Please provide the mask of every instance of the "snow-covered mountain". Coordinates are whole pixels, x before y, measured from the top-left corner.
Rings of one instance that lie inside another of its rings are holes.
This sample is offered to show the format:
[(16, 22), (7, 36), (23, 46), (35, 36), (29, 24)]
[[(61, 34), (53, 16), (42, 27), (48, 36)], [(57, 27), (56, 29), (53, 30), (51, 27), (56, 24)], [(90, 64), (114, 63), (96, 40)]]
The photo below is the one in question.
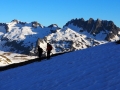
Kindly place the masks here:
[[(30, 50), (32, 50), (33, 47), (36, 46), (36, 42), (38, 39), (39, 38), (43, 39), (46, 36), (54, 32), (56, 32), (54, 31), (60, 28), (54, 25), (52, 25), (48, 27), (43, 26), (37, 22), (36, 21), (34, 22), (29, 23), (25, 22), (22, 22), (17, 20), (13, 20), (9, 23), (1, 23), (0, 26), (0, 50), (5, 51), (15, 52), (20, 53), (29, 54)], [(6, 28), (7, 26), (7, 30)]]
[(66, 26), (72, 29), (81, 34), (84, 34), (88, 36), (89, 37), (91, 37), (97, 40), (103, 40), (112, 41), (119, 40), (120, 32), (120, 28), (115, 25), (113, 21), (101, 20), (99, 19), (95, 20), (91, 18), (90, 19), (86, 21), (82, 18), (79, 19), (75, 18), (77, 19), (72, 19), (72, 20), (67, 22), (64, 26), (65, 28)]
[(0, 23), (0, 50), (3, 51), (18, 53), (30, 55), (29, 54), (35, 55), (37, 50), (36, 46), (39, 45), (44, 49), (45, 52), (46, 48), (46, 42), (51, 43), (53, 47), (52, 53), (68, 52), (71, 51), (83, 49), (94, 46), (109, 42), (110, 41), (120, 40), (119, 39), (119, 33), (120, 29), (116, 26), (114, 24), (112, 21), (104, 21), (89, 19), (88, 21), (84, 21), (84, 19), (77, 19), (70, 21), (62, 28), (61, 28), (56, 24), (52, 24), (48, 26), (47, 27), (42, 25), (36, 21), (28, 23), (29, 22), (22, 22), (18, 20), (13, 20), (9, 23)]

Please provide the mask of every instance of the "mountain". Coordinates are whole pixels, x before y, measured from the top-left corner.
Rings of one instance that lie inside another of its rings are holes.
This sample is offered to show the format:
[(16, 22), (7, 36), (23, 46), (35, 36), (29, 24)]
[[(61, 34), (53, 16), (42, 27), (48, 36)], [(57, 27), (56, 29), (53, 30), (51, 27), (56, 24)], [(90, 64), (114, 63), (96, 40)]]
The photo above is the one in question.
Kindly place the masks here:
[(7, 70), (5, 71), (1, 71), (0, 74), (0, 90), (119, 90), (120, 88), (120, 49), (119, 51), (120, 45), (116, 45), (113, 43), (108, 43), (106, 44), (105, 44), (90, 48), (83, 50), (79, 50), (77, 51), (64, 54), (54, 57), (53, 57), (49, 60), (44, 60), (40, 62), (36, 62), (23, 66), (12, 69)]
[(53, 54), (58, 53), (65, 52), (74, 51), (91, 47), (95, 46), (109, 42), (119, 40), (119, 34), (120, 28), (115, 25), (112, 21), (102, 20), (98, 20), (100, 19), (95, 20), (91, 18), (90, 19), (86, 21), (82, 18), (80, 19), (73, 19), (65, 24), (62, 29), (56, 24), (52, 24), (48, 26), (44, 26), (37, 22), (38, 21), (29, 22), (31, 23), (25, 22), (23, 22), (15, 19), (13, 20), (9, 23), (0, 23), (0, 50), (3, 51), (18, 53), (30, 55), (36, 55), (37, 51), (37, 50), (36, 46), (39, 45), (46, 51), (46, 44), (47, 42), (52, 44), (53, 48), (52, 52)]
[(95, 39), (99, 40), (102, 39), (100, 40), (105, 40), (110, 41), (119, 40), (119, 36), (120, 28), (116, 26), (113, 22), (114, 21), (101, 20), (99, 19), (95, 20), (91, 18), (90, 19), (86, 21), (82, 18), (78, 19), (73, 19), (65, 24), (64, 27), (66, 27), (66, 26), (74, 30), (75, 30), (80, 33), (89, 35), (90, 36)]
[(13, 20), (9, 23), (1, 23), (0, 26), (0, 40), (1, 44), (0, 46), (0, 50), (14, 52), (18, 53), (29, 54), (30, 50), (32, 50), (32, 49), (36, 44), (37, 39), (39, 38), (43, 38), (51, 33), (52, 33), (57, 29), (59, 29), (59, 27), (53, 26), (52, 25), (49, 27), (42, 26), (42, 25), (35, 21), (30, 23), (24, 22), (22, 22), (18, 20)]

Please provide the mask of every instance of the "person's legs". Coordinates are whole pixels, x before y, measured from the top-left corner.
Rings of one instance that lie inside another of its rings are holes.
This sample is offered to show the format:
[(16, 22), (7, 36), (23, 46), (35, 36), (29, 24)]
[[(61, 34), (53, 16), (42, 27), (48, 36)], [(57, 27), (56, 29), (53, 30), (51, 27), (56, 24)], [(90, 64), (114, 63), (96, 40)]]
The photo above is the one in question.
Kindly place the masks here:
[(50, 59), (50, 51), (47, 51), (47, 59)]
[(39, 60), (41, 61), (42, 54), (40, 52), (39, 55)]

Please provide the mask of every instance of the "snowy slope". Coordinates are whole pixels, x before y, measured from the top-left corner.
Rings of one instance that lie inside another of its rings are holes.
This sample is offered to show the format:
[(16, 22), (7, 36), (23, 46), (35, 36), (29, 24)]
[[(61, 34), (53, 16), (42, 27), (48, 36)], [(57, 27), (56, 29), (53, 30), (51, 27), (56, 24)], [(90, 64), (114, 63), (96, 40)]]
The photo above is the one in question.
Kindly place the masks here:
[(35, 62), (31, 64), (4, 71), (3, 70), (0, 74), (0, 90), (119, 90), (120, 88), (120, 54), (119, 56), (120, 50), (119, 51), (120, 45), (116, 45), (115, 43), (109, 43), (107, 44), (101, 45), (83, 50), (81, 50), (73, 52), (58, 56), (54, 57), (50, 60), (45, 60), (41, 62)]

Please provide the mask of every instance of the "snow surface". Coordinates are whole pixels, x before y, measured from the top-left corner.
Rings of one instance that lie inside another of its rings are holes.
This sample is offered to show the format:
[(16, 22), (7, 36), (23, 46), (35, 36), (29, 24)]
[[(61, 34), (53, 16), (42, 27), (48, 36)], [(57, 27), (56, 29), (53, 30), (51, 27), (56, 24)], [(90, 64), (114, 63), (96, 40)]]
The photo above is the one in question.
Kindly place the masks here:
[(101, 45), (94, 47), (86, 49), (68, 53), (54, 57), (53, 57), (49, 60), (44, 60), (40, 62), (35, 62), (31, 64), (4, 71), (1, 71), (0, 74), (0, 90), (120, 90), (120, 49), (119, 51), (120, 45), (116, 45), (115, 43), (109, 43), (107, 44)]

